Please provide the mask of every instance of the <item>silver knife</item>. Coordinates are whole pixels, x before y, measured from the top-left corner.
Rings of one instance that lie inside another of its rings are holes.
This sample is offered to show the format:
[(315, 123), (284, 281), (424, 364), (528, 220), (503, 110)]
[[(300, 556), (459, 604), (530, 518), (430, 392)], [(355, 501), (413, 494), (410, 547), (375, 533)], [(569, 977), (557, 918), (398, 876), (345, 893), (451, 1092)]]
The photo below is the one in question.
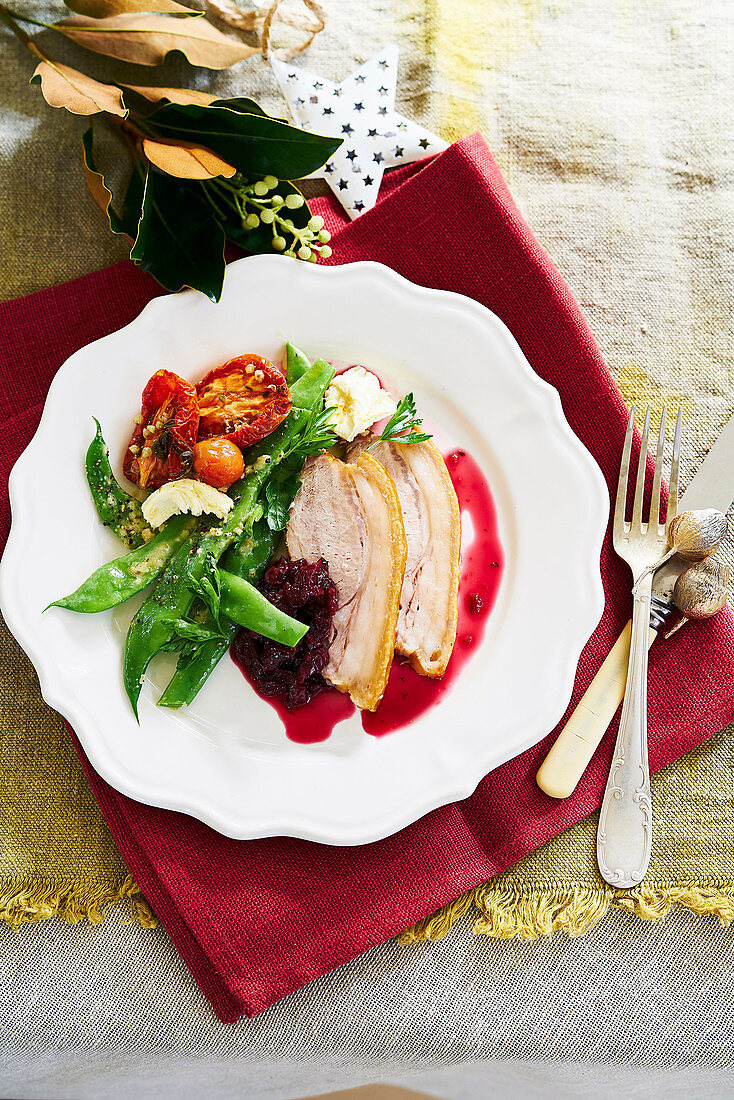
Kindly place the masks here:
[[(628, 623), (553, 745), (537, 775), (538, 786), (554, 798), (565, 798), (574, 790), (622, 701), (626, 683), (631, 628)], [(715, 507), (726, 514), (734, 498), (734, 414), (722, 430), (679, 502), (679, 511)], [(678, 577), (688, 564), (675, 557), (655, 574), (648, 645), (653, 643), (659, 631), (670, 624), (674, 614), (673, 589)]]

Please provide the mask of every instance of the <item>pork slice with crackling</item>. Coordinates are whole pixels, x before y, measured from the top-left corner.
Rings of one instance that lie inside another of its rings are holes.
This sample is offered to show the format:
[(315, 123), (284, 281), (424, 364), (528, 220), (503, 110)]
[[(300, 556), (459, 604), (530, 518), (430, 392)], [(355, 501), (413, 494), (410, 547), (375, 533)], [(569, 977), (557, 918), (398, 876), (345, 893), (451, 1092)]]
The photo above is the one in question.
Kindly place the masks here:
[[(375, 444), (369, 452), (383, 465), (395, 483), (402, 510), (407, 542), (407, 560), (402, 590), (395, 651), (409, 659), (411, 666), (421, 675), (437, 678), (444, 674), (456, 640), (461, 532), (458, 500), (444, 460), (435, 444), (431, 440), (415, 444), (395, 442)], [(357, 440), (348, 451), (350, 460), (362, 453), (374, 440)]]
[(291, 557), (313, 562), (323, 556), (339, 593), (338, 607), (333, 620), (334, 633), (329, 650), (329, 662), (322, 675), (339, 690), (348, 693), (359, 708), (374, 711), (383, 696), (395, 647), (397, 621), (406, 557), (406, 543), (401, 508), (394, 483), (382, 465), (369, 455), (361, 455), (353, 462), (343, 462), (328, 453), (308, 460), (301, 471), (301, 485), (292, 506), (285, 539)]

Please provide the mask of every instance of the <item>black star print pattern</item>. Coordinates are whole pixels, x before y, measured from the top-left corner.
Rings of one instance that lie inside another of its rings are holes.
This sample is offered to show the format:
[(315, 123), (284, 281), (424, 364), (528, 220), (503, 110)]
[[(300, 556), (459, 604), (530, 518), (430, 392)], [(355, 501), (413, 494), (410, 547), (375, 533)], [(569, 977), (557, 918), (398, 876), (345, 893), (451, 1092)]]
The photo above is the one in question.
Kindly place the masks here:
[[(434, 152), (446, 146), (440, 139), (396, 113), (394, 107), (397, 49), (392, 47), (386, 53), (366, 63), (364, 69), (337, 86), (315, 74), (273, 59), (272, 65), (284, 95), (297, 115), (298, 122), (307, 129), (319, 130), (319, 118), (331, 119), (332, 132), (341, 132), (345, 142), (320, 172), (352, 218), (373, 206), (379, 192), (384, 169), (417, 159), (426, 151)], [(359, 84), (363, 98), (355, 102), (350, 94)]]

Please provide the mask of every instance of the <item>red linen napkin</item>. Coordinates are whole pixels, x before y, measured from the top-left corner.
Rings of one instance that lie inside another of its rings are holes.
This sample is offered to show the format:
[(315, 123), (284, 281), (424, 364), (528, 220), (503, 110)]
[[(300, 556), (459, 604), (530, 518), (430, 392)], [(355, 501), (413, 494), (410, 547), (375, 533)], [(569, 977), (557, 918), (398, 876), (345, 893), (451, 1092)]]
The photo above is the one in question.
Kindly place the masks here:
[[(609, 767), (615, 724), (571, 799), (556, 802), (539, 791), (533, 778), (554, 736), (488, 775), (470, 799), (437, 810), (389, 839), (365, 847), (340, 849), (285, 838), (232, 842), (185, 815), (143, 806), (115, 792), (93, 772), (80, 751), (91, 785), (125, 861), (222, 1021), (260, 1012), (287, 994), (417, 921), (464, 891), (502, 871), (599, 806)], [(569, 424), (597, 459), (612, 490), (615, 486), (626, 419), (624, 404), (567, 287), (524, 223), (481, 137), (464, 139), (430, 162), (400, 170), (386, 180), (380, 204), (353, 224), (346, 224), (332, 198), (314, 202), (334, 233), (334, 263), (366, 259), (382, 261), (418, 284), (461, 292), (484, 303), (506, 321), (538, 375), (558, 388)], [(69, 352), (131, 320), (159, 288), (127, 262), (71, 283), (0, 307), (6, 349), (1, 411), (0, 460), (3, 475), (29, 438), (49, 379)], [(690, 625), (667, 644), (653, 647), (650, 660), (650, 760), (653, 771), (663, 767), (734, 719), (734, 622), (728, 612), (705, 624)], [(571, 708), (575, 705), (627, 619), (630, 607), (628, 570), (613, 554), (607, 539), (601, 561), (606, 598), (604, 617), (582, 654)]]

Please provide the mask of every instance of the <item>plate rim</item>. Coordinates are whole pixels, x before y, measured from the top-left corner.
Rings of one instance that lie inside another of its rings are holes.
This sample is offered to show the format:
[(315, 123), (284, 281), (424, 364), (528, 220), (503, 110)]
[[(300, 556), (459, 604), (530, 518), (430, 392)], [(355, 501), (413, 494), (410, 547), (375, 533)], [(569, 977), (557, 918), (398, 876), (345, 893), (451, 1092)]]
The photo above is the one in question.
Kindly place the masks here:
[[(587, 516), (580, 530), (586, 531), (585, 588), (589, 597), (565, 637), (565, 660), (556, 682), (555, 706), (547, 705), (542, 734), (533, 731), (518, 750), (514, 745), (507, 755), (494, 756), (489, 767), (478, 758), (468, 761), (463, 779), (432, 785), (425, 795), (348, 826), (340, 822), (338, 837), (332, 824), (307, 819), (308, 815), (281, 807), (267, 820), (244, 827), (217, 810), (211, 799), (167, 790), (164, 784), (149, 784), (144, 792), (142, 779), (115, 770), (95, 739), (87, 735), (84, 714), (79, 699), (66, 689), (62, 675), (54, 677), (55, 661), (44, 658), (43, 645), (35, 643), (32, 624), (16, 614), (10, 589), (13, 550), (22, 533), (19, 487), (26, 464), (32, 461), (35, 447), (41, 445), (48, 410), (62, 374), (73, 360), (141, 322), (165, 313), (169, 303), (197, 294), (194, 290), (153, 298), (131, 323), (77, 350), (62, 364), (50, 384), (38, 428), (13, 467), (8, 481), (12, 516), (10, 532), (0, 566), (0, 602), (7, 625), (28, 656), (36, 671), (44, 700), (76, 728), (77, 736), (92, 767), (117, 791), (144, 804), (186, 813), (232, 839), (252, 839), (270, 836), (289, 836), (337, 846), (363, 845), (390, 836), (437, 808), (469, 797), (487, 774), (539, 742), (559, 721), (570, 702), (580, 654), (603, 613), (604, 597), (600, 565), (600, 552), (607, 525), (610, 505), (607, 487), (597, 462), (566, 421), (558, 391), (535, 373), (508, 327), (486, 306), (457, 292), (422, 286), (375, 261), (355, 261), (350, 264), (308, 267), (310, 272), (328, 278), (347, 269), (357, 269), (392, 286), (396, 291), (429, 301), (448, 301), (494, 328), (513, 354), (512, 370), (519, 370), (526, 384), (544, 399), (544, 413), (590, 482), (597, 482), (590, 499), (598, 504), (596, 516)], [(268, 255), (243, 258), (227, 266), (227, 275), (245, 265), (301, 264), (296, 260)]]

